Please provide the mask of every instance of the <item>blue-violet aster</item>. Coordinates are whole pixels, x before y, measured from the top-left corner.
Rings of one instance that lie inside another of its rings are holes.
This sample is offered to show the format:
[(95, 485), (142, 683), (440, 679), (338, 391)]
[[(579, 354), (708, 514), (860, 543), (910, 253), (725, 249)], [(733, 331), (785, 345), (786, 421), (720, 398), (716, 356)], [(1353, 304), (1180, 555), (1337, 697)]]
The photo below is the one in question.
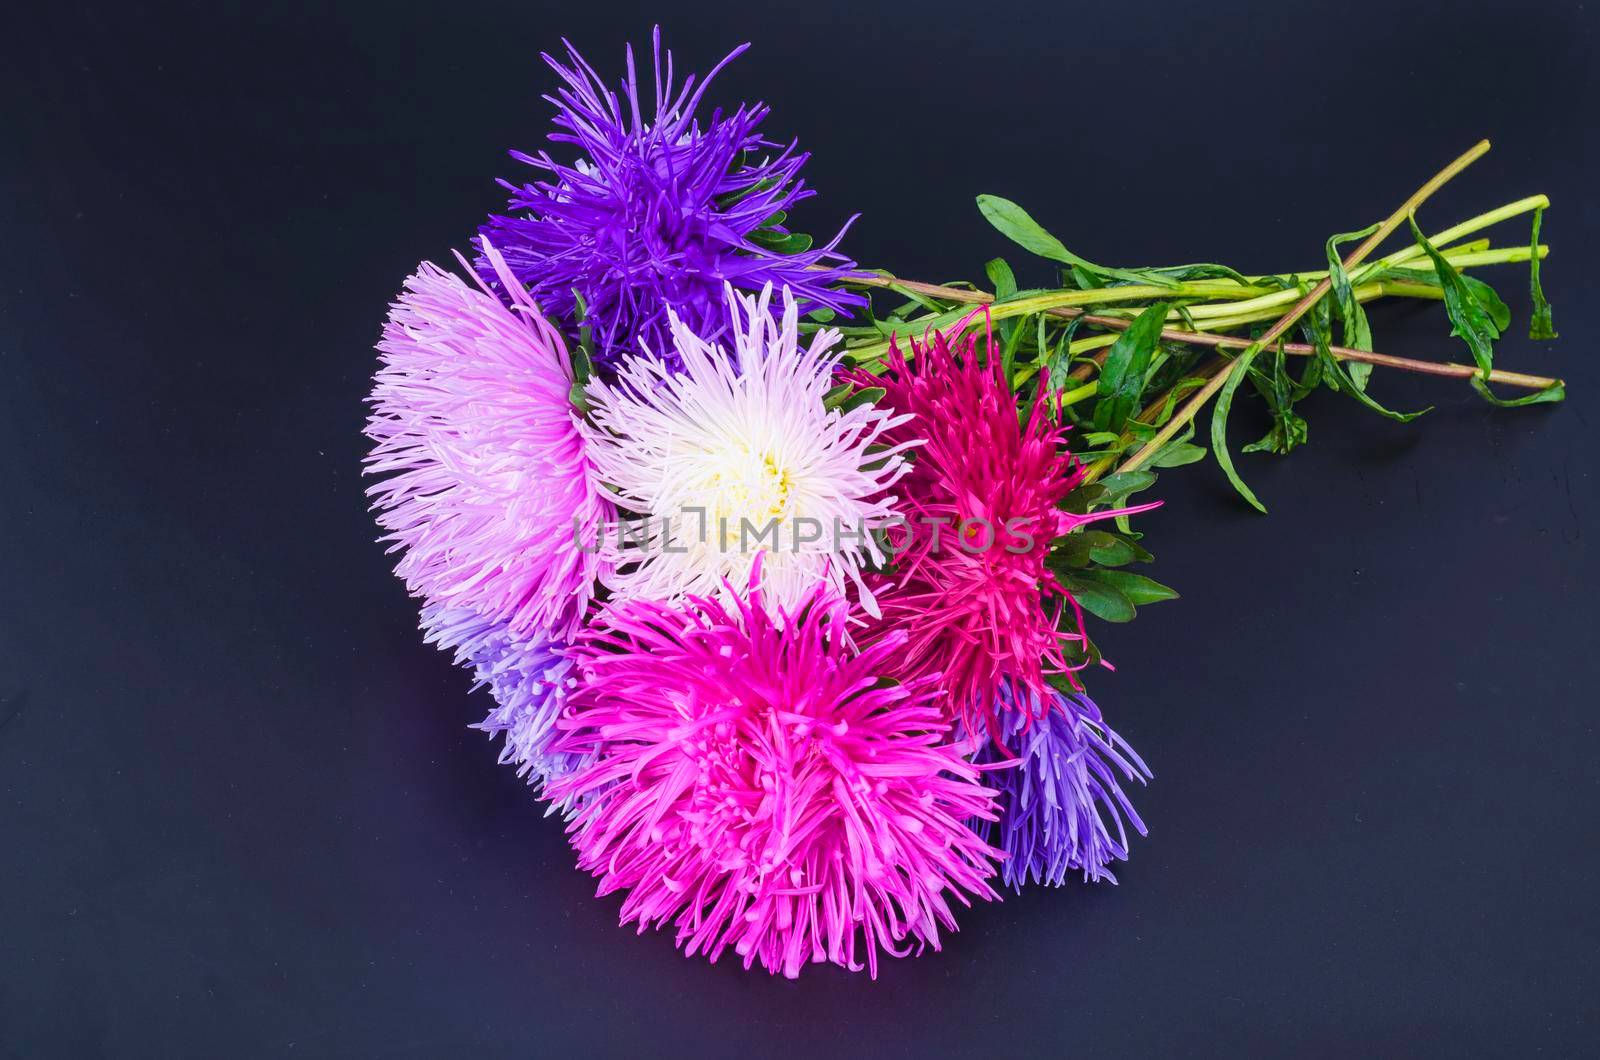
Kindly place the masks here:
[[(1100, 709), (1084, 694), (1052, 692), (1047, 704), (1030, 694), (1017, 695), (1009, 684), (1002, 687), (998, 712), (1000, 747), (991, 739), (976, 757), (980, 763), (1011, 763), (988, 773), (987, 782), (1002, 792), (998, 845), (1006, 853), (1001, 872), (1005, 884), (1019, 890), (1028, 881), (1059, 887), (1070, 873), (1082, 872), (1083, 880), (1117, 882), (1108, 865), (1128, 857), (1128, 836), (1123, 817), (1142, 836), (1147, 830), (1122, 789), (1119, 778), (1146, 783), (1152, 775), (1138, 754), (1105, 725)], [(977, 822), (980, 833), (988, 833), (987, 822)]]
[[(473, 673), (477, 687), (488, 686), (496, 704), (484, 720), (473, 727), (492, 735), (504, 735), (499, 762), (515, 766), (519, 774), (540, 789), (589, 761), (584, 755), (552, 751), (558, 722), (579, 677), (563, 646), (540, 635), (518, 636), (503, 622), (493, 621), (470, 609), (430, 606), (423, 609), (422, 624), (428, 642), (455, 653), (455, 661)], [(574, 808), (574, 800), (557, 801), (550, 809), (565, 812)]]
[[(567, 165), (546, 152), (510, 154), (545, 174), (542, 179), (522, 185), (499, 181), (512, 194), (506, 215), (492, 215), (479, 232), (501, 251), (511, 271), (548, 314), (575, 334), (580, 324), (592, 330), (594, 359), (604, 367), (642, 341), (651, 351), (671, 358), (666, 309), (671, 306), (694, 334), (713, 342), (728, 328), (724, 283), (747, 291), (787, 287), (804, 314), (821, 309), (844, 311), (866, 304), (863, 296), (834, 288), (854, 264), (834, 251), (844, 230), (821, 247), (783, 226), (789, 208), (814, 194), (798, 176), (809, 155), (763, 137), (758, 128), (769, 112), (765, 104), (742, 104), (731, 113), (713, 109), (703, 124), (695, 117), (711, 79), (749, 46), (737, 47), (698, 84), (693, 74), (675, 88), (671, 54), (662, 50), (659, 29), (655, 30), (653, 111), (642, 110), (632, 47), (620, 95), (607, 89), (599, 74), (565, 40), (568, 62), (542, 56), (565, 84), (547, 99), (558, 109), (550, 141), (575, 146), (579, 156)], [(486, 261), (477, 266), (487, 283), (500, 282)]]

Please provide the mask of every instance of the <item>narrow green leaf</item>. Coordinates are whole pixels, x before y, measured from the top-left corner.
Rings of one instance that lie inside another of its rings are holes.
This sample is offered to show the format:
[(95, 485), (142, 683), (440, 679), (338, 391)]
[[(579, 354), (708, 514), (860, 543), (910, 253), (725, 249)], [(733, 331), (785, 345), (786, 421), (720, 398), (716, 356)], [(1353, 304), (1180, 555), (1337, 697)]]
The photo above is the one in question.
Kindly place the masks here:
[(1338, 309), (1343, 331), (1343, 345), (1364, 351), (1372, 351), (1372, 342), (1370, 326), (1363, 309), (1356, 297), (1351, 281), (1342, 263), (1342, 258), (1337, 249), (1339, 244), (1365, 238), (1377, 230), (1379, 226), (1375, 224), (1361, 231), (1334, 235), (1326, 241), (1325, 250), (1334, 302)]
[(1005, 236), (1040, 257), (1090, 271), (1102, 276), (1109, 276), (1135, 283), (1174, 287), (1176, 282), (1146, 270), (1125, 270), (1098, 266), (1070, 252), (1061, 241), (1040, 226), (1022, 207), (1007, 199), (991, 195), (978, 195), (976, 202), (984, 217)]
[(1136, 557), (1132, 544), (1106, 533), (1104, 537), (1091, 544), (1089, 555), (1093, 562), (1106, 567), (1117, 567), (1133, 561)]
[(1102, 431), (1119, 431), (1130, 415), (1136, 411), (1144, 389), (1146, 372), (1157, 347), (1169, 304), (1160, 301), (1143, 310), (1128, 329), (1121, 333), (1108, 351), (1099, 376), (1094, 418), (1095, 426)]
[(1488, 385), (1481, 377), (1474, 375), (1469, 381), (1473, 387), (1483, 398), (1500, 407), (1516, 407), (1544, 403), (1553, 403), (1565, 401), (1564, 385), (1559, 381), (1548, 387), (1514, 399), (1504, 399), (1493, 394)]
[(1117, 590), (1135, 606), (1139, 606), (1179, 598), (1179, 592), (1152, 579), (1136, 573), (1113, 570), (1101, 570), (1093, 573), (1096, 579), (1111, 586)]
[(813, 243), (812, 237), (806, 234), (786, 232), (780, 229), (758, 229), (750, 233), (749, 238), (752, 243), (778, 254), (787, 255), (801, 253), (809, 249)]
[(1018, 288), (1013, 270), (1003, 258), (994, 258), (985, 264), (985, 272), (994, 288), (994, 293), (997, 301), (1002, 301), (1016, 294)]
[(1204, 459), (1207, 453), (1207, 448), (1186, 442), (1174, 442), (1169, 444), (1154, 458), (1147, 465), (1154, 468), (1172, 468), (1187, 465)]
[(1273, 418), (1272, 428), (1263, 438), (1244, 447), (1243, 452), (1266, 451), (1286, 455), (1296, 446), (1305, 442), (1309, 431), (1306, 421), (1293, 410), (1294, 404), (1302, 394), (1296, 387), (1287, 370), (1285, 352), (1280, 342), (1274, 350), (1270, 371), (1252, 370), (1250, 378), (1265, 399)]
[(1226, 445), (1226, 425), (1234, 394), (1239, 384), (1248, 373), (1250, 365), (1261, 349), (1258, 343), (1245, 349), (1228, 369), (1229, 376), (1217, 396), (1210, 427), (1211, 447), (1217, 462), (1238, 493), (1248, 502), (1262, 513), (1266, 513), (1265, 507), (1240, 477), (1235, 469)]
[(1066, 275), (1071, 281), (1071, 285), (1081, 290), (1090, 290), (1106, 286), (1104, 278), (1079, 265), (1073, 265), (1066, 271)]
[(1407, 423), (1432, 410), (1431, 405), (1415, 412), (1400, 412), (1388, 409), (1369, 395), (1364, 388), (1354, 386), (1346, 372), (1351, 362), (1341, 361), (1333, 356), (1330, 349), (1330, 312), (1328, 302), (1324, 299), (1303, 318), (1302, 329), (1316, 349), (1316, 360), (1321, 366), (1321, 381), (1331, 389), (1349, 395), (1371, 410), (1398, 422)]
[(1210, 279), (1230, 279), (1243, 286), (1253, 286), (1252, 281), (1235, 270), (1223, 265), (1211, 263), (1195, 263), (1186, 265), (1158, 268), (1150, 271), (1180, 283), (1193, 280)]
[(1071, 370), (1071, 342), (1083, 320), (1082, 316), (1071, 319), (1066, 325), (1048, 362), (1048, 381), (1049, 391), (1053, 394), (1059, 394), (1066, 386)]
[(1114, 473), (1102, 479), (1091, 488), (1100, 490), (1099, 497), (1109, 503), (1117, 504), (1125, 501), (1128, 497), (1149, 487), (1155, 483), (1156, 475), (1148, 471), (1138, 470)]
[(1541, 263), (1538, 253), (1543, 207), (1533, 212), (1530, 265), (1530, 289), (1533, 306), (1533, 314), (1530, 322), (1529, 337), (1536, 340), (1545, 340), (1557, 338), (1559, 334), (1553, 329), (1552, 311), (1543, 291), (1541, 281)]
[(1120, 623), (1131, 621), (1135, 616), (1136, 610), (1134, 605), (1122, 592), (1110, 585), (1080, 577), (1070, 577), (1063, 580), (1080, 606), (1086, 611), (1106, 621)]
[(1434, 264), (1444, 296), (1446, 311), (1453, 325), (1452, 332), (1466, 342), (1485, 380), (1493, 366), (1493, 342), (1501, 336), (1490, 313), (1478, 300), (1471, 288), (1464, 283), (1460, 274), (1427, 239), (1417, 225), (1414, 216), (1407, 218), (1415, 240)]
[(1473, 276), (1462, 274), (1461, 280), (1489, 315), (1497, 330), (1502, 334), (1510, 327), (1511, 311), (1498, 294), (1489, 284)]

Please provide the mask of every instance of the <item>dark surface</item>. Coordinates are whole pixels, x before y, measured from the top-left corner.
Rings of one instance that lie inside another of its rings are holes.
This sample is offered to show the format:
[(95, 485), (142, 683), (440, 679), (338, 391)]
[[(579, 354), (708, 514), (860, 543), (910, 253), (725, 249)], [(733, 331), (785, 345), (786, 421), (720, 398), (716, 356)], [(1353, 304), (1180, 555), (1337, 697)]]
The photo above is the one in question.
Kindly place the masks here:
[[(853, 3), (674, 14), (666, 28), (683, 66), (702, 69), (747, 37), (758, 46), (722, 80), (717, 98), (766, 97), (776, 133), (802, 137), (822, 196), (798, 216), (815, 231), (862, 211), (848, 245), (858, 258), (930, 280), (973, 275), (1004, 246), (971, 205), (981, 190), (1017, 198), (1089, 258), (1122, 262), (1224, 260), (1248, 271), (1314, 267), (1325, 235), (1366, 225), (1481, 135), (1498, 147), (1427, 208), (1431, 228), (1537, 190), (1550, 193), (1548, 285), (1562, 341), (1529, 343), (1522, 271), (1495, 274), (1518, 318), (1500, 364), (1570, 379), (1566, 406), (1496, 412), (1459, 384), (1375, 376), (1393, 405), (1439, 409), (1408, 429), (1326, 394), (1309, 401), (1311, 444), (1290, 458), (1241, 458), (1271, 517), (1248, 512), (1209, 463), (1164, 478), (1165, 510), (1144, 520), (1160, 576), (1185, 594), (1102, 636), (1120, 671), (1095, 681), (1096, 696), (1158, 774), (1136, 801), (1152, 828), (1113, 887), (1036, 891), (967, 913), (942, 954), (889, 964), (877, 982), (814, 968), (797, 984), (681, 958), (665, 937), (636, 938), (572, 865), (560, 832), (470, 723), (484, 708), (446, 658), (419, 642), (413, 606), (389, 572), (361, 495), (363, 399), (384, 304), (416, 261), (462, 247), (512, 167), (503, 149), (538, 145), (548, 113), (537, 52), (569, 34), (608, 73), (663, 6), (354, 4), (314, 18), (257, 10), (56, 3), (6, 19), (0, 153), (0, 534), (0, 1052), (15, 1055), (677, 1054), (716, 1055), (1571, 1053), (1592, 1049), (1600, 1016), (1594, 598), (1596, 333), (1595, 15), (1578, 5), (1507, 2), (1421, 10), (1386, 3), (1142, 5), (1139, 11), (921, 3), (870, 13)], [(1438, 307), (1377, 313), (1381, 349), (1461, 360)]]

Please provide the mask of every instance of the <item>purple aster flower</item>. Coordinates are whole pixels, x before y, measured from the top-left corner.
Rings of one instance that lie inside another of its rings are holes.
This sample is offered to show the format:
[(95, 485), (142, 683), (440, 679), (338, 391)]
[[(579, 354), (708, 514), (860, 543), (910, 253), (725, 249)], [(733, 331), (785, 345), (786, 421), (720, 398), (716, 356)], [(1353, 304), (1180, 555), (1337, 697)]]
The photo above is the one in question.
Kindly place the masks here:
[[(580, 154), (571, 165), (513, 150), (512, 157), (544, 172), (545, 178), (520, 186), (500, 181), (511, 193), (508, 215), (493, 215), (479, 232), (503, 253), (511, 271), (548, 313), (576, 328), (580, 314), (592, 330), (596, 360), (607, 364), (640, 340), (658, 354), (671, 355), (666, 310), (671, 306), (691, 331), (712, 342), (727, 329), (724, 283), (746, 290), (787, 286), (804, 312), (862, 306), (865, 298), (832, 288), (854, 264), (834, 251), (844, 230), (822, 247), (782, 226), (789, 208), (813, 194), (798, 176), (809, 155), (764, 138), (758, 130), (769, 109), (763, 104), (741, 105), (731, 115), (714, 109), (702, 127), (695, 114), (713, 77), (749, 45), (734, 50), (700, 83), (691, 75), (676, 89), (670, 52), (662, 52), (659, 27), (654, 34), (654, 91), (651, 117), (642, 109), (632, 47), (620, 96), (606, 88), (599, 74), (564, 40), (570, 65), (542, 56), (566, 85), (547, 99), (558, 109), (551, 141), (574, 145)], [(477, 266), (487, 282), (499, 282), (482, 259)]]
[[(1020, 699), (1008, 683), (1000, 693), (998, 734), (1015, 758), (991, 742), (977, 755), (981, 763), (1013, 763), (988, 773), (988, 782), (1002, 792), (998, 844), (1008, 855), (1002, 866), (1003, 882), (1019, 891), (1027, 880), (1059, 887), (1070, 872), (1081, 872), (1085, 881), (1116, 881), (1108, 866), (1114, 860), (1127, 860), (1128, 846), (1124, 817), (1143, 836), (1147, 830), (1119, 784), (1118, 775), (1145, 784), (1152, 776), (1144, 761), (1104, 723), (1100, 709), (1085, 695), (1051, 692), (1052, 702), (1043, 707), (1035, 695)], [(989, 825), (978, 822), (980, 832), (987, 833)]]
[[(552, 750), (557, 721), (565, 708), (568, 696), (578, 683), (578, 674), (565, 653), (565, 646), (538, 635), (519, 637), (503, 622), (494, 621), (471, 609), (430, 606), (423, 609), (422, 622), (428, 642), (455, 653), (455, 661), (472, 672), (479, 687), (489, 687), (496, 707), (474, 728), (505, 738), (498, 761), (515, 766), (519, 774), (543, 792), (547, 784), (592, 761), (592, 756)], [(551, 810), (570, 811), (576, 803), (571, 797), (554, 803)]]

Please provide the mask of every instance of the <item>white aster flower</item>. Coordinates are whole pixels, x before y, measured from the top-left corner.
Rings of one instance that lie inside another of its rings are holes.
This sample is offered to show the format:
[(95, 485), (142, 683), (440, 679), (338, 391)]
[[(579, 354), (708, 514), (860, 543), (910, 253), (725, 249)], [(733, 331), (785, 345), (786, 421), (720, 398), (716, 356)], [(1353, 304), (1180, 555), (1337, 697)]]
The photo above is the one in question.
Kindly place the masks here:
[(842, 595), (850, 585), (866, 612), (877, 615), (877, 605), (860, 578), (862, 564), (884, 559), (873, 533), (897, 521), (886, 489), (908, 469), (901, 452), (913, 442), (889, 447), (878, 438), (907, 419), (863, 402), (845, 410), (825, 404), (842, 351), (832, 352), (840, 333), (820, 329), (805, 348), (799, 342), (796, 305), (785, 289), (781, 325), (770, 313), (771, 285), (755, 297), (726, 292), (732, 319), (733, 351), (702, 341), (672, 313), (669, 328), (683, 371), (676, 373), (650, 352), (621, 361), (615, 385), (596, 378), (587, 386), (592, 422), (585, 427), (589, 453), (599, 478), (617, 490), (614, 500), (622, 520), (608, 529), (598, 548), (616, 567), (605, 583), (617, 599), (676, 600), (687, 594), (724, 597), (730, 586), (743, 593), (758, 555), (763, 598), (770, 610), (792, 609), (824, 582)]

